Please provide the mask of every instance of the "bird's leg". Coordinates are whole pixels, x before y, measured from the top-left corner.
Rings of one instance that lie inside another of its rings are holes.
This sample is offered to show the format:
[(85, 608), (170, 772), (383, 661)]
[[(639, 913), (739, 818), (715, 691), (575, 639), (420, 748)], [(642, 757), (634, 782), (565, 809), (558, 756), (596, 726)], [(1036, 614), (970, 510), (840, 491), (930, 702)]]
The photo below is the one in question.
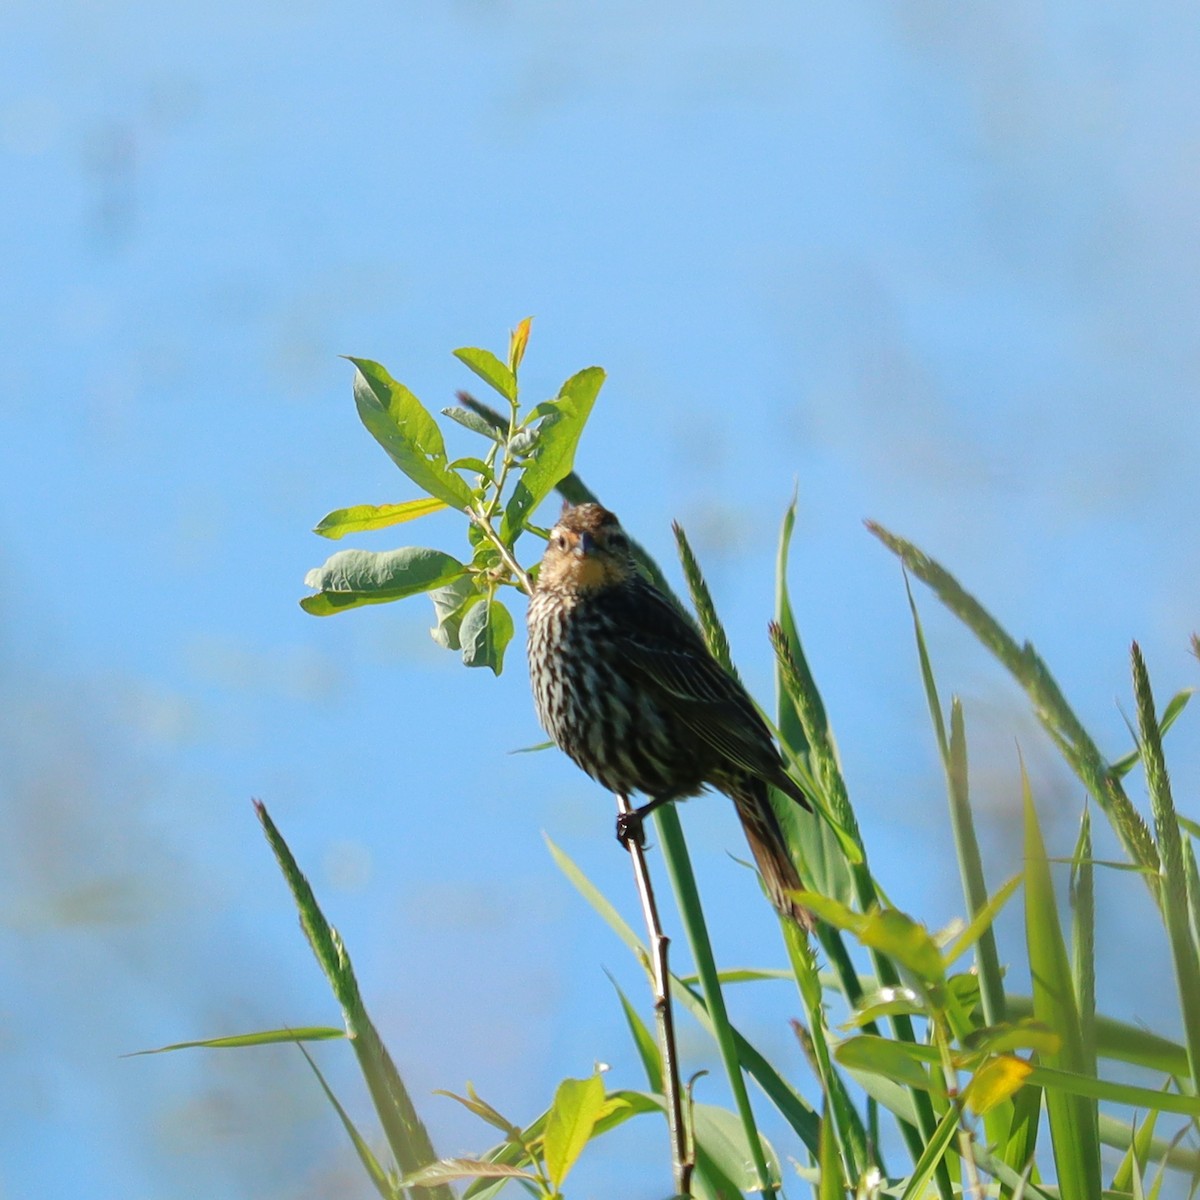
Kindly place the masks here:
[(632, 842), (642, 848), (646, 847), (643, 829), (644, 819), (660, 806), (668, 801), (669, 797), (656, 797), (637, 808), (619, 813), (616, 822), (616, 836), (619, 843), (629, 850)]

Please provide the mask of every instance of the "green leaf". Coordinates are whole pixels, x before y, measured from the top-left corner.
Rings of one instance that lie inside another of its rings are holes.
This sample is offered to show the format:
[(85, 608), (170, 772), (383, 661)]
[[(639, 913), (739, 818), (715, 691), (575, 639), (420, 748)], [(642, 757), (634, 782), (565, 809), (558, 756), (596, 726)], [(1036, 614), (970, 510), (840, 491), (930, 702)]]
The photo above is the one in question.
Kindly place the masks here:
[(839, 902), (812, 892), (798, 892), (799, 902), (831, 925), (850, 932), (865, 945), (888, 955), (924, 983), (940, 983), (944, 977), (944, 965), (941, 953), (928, 931), (912, 918), (896, 909), (874, 909), (867, 913), (857, 913)]
[[(633, 1117), (648, 1114), (662, 1114), (664, 1110), (662, 1098), (628, 1090), (620, 1090), (609, 1094), (596, 1121), (593, 1137), (606, 1133)], [(517, 1140), (508, 1139), (487, 1151), (484, 1161), (512, 1166), (526, 1165), (532, 1161), (526, 1148), (540, 1142), (544, 1135), (549, 1115), (548, 1110), (524, 1128)], [(494, 1184), (481, 1179), (464, 1190), (463, 1200), (487, 1200), (504, 1186), (504, 1180)]]
[[(1049, 868), (1027, 776), (1022, 763), (1022, 784), (1025, 810), (1026, 912), (1026, 938), (1036, 1017), (1062, 1038), (1058, 1054), (1043, 1053), (1040, 1060), (1049, 1067), (1080, 1074), (1087, 1068), (1070, 965), (1060, 925)], [(1045, 1085), (1045, 1100), (1062, 1200), (1087, 1200), (1100, 1194), (1100, 1157), (1096, 1105), (1084, 1097), (1068, 1093), (1031, 1073), (1030, 1082)]]
[(443, 501), (434, 498), (424, 497), (397, 504), (371, 505), (360, 505), (334, 511), (326, 515), (313, 530), (316, 534), (336, 541), (349, 533), (376, 530), (420, 517), (447, 508)]
[(542, 420), (537, 444), (527, 461), (506, 507), (501, 528), (501, 539), (511, 545), (536, 507), (573, 468), (575, 452), (581, 435), (605, 376), (603, 369), (592, 367), (579, 372), (564, 383), (552, 408)]
[(598, 1074), (585, 1079), (566, 1079), (558, 1086), (546, 1125), (543, 1146), (547, 1171), (556, 1191), (560, 1189), (563, 1182), (580, 1154), (591, 1138), (594, 1127), (606, 1100), (603, 1080)]
[(434, 1093), (454, 1100), (489, 1124), (503, 1132), (508, 1140), (516, 1142), (521, 1141), (521, 1129), (502, 1114), (491, 1105), (479, 1097), (472, 1084), (467, 1083), (468, 1097), (463, 1097), (447, 1090), (437, 1089)]
[(963, 1040), (964, 1048), (969, 1051), (990, 1054), (999, 1054), (1021, 1049), (1032, 1050), (1042, 1054), (1055, 1055), (1061, 1048), (1061, 1037), (1042, 1022), (1025, 1019), (975, 1030)]
[(441, 410), (442, 414), (453, 420), (457, 423), (493, 441), (498, 443), (503, 441), (503, 424), (499, 430), (489, 421), (477, 413), (469, 409), (456, 407), (448, 407)]
[(479, 377), (511, 403), (516, 400), (517, 390), (516, 380), (513, 371), (488, 350), (479, 348), (465, 347), (453, 351), (454, 355)]
[(516, 458), (523, 459), (530, 455), (538, 444), (541, 436), (542, 428), (540, 424), (531, 424), (526, 426), (515, 433), (508, 445), (510, 454)]
[(502, 672), (505, 648), (513, 636), (514, 626), (512, 618), (506, 607), (498, 600), (482, 598), (467, 609), (458, 632), (461, 645), (463, 662), (469, 667), (490, 667), (497, 676)]
[(324, 616), (368, 604), (388, 602), (436, 589), (464, 574), (465, 566), (450, 555), (433, 549), (409, 547), (380, 553), (360, 550), (340, 551), (305, 576), (305, 584), (318, 592), (301, 600), (301, 607), (313, 615)]
[(857, 1001), (851, 1017), (844, 1023), (845, 1027), (861, 1027), (885, 1017), (901, 1013), (917, 1016), (926, 1016), (929, 1008), (915, 991), (906, 987), (889, 987), (866, 994)]
[(133, 1057), (193, 1048), (230, 1048), (285, 1043), (295, 1043), (345, 1038), (346, 1033), (344, 1029), (328, 1027), (300, 1027), (293, 1029), (282, 1029), (169, 1044), (156, 1048), (132, 1052), (124, 1057)]
[(484, 461), (476, 457), (468, 456), (456, 460), (450, 464), (453, 469), (461, 469), (470, 470), (481, 476), (489, 482), (494, 482), (494, 473), (491, 467)]
[(451, 650), (461, 650), (460, 631), (461, 623), (469, 606), (480, 598), (476, 578), (471, 575), (462, 575), (451, 582), (428, 593), (433, 604), (437, 623), (430, 631), (432, 637), (440, 645)]
[(944, 1086), (935, 1074), (931, 1074), (921, 1060), (928, 1056), (921, 1053), (924, 1048), (910, 1043), (902, 1043), (874, 1035), (864, 1034), (845, 1040), (836, 1047), (834, 1054), (837, 1061), (848, 1069), (880, 1075), (903, 1086), (940, 1095), (944, 1094)]
[(459, 510), (465, 510), (472, 502), (471, 490), (462, 478), (448, 468), (442, 434), (433, 418), (413, 394), (395, 379), (377, 362), (350, 357), (355, 367), (354, 396), (360, 419), (401, 470), (426, 493)]
[[(748, 1144), (746, 1127), (738, 1115), (726, 1109), (706, 1104), (695, 1104), (693, 1108), (694, 1136), (698, 1160), (707, 1159), (720, 1176), (730, 1181), (740, 1193), (772, 1190), (779, 1188), (781, 1175), (778, 1157), (768, 1141), (759, 1134), (757, 1148)], [(763, 1161), (767, 1174), (767, 1188), (763, 1187), (755, 1161)]]

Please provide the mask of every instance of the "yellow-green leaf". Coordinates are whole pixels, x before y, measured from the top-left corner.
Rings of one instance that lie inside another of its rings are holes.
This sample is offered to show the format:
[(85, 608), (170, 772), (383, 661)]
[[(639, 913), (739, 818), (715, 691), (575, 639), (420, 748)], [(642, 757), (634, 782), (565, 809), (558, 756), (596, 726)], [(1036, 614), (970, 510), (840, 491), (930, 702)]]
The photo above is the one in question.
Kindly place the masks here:
[(547, 1171), (556, 1190), (560, 1189), (567, 1175), (591, 1137), (596, 1123), (605, 1107), (605, 1091), (602, 1078), (597, 1074), (585, 1079), (566, 1079), (559, 1085), (554, 1098), (544, 1134), (543, 1147)]
[(448, 507), (444, 501), (430, 497), (423, 497), (397, 504), (369, 505), (359, 505), (333, 511), (325, 516), (314, 529), (315, 533), (332, 540), (337, 540), (349, 533), (374, 530), (411, 520)]

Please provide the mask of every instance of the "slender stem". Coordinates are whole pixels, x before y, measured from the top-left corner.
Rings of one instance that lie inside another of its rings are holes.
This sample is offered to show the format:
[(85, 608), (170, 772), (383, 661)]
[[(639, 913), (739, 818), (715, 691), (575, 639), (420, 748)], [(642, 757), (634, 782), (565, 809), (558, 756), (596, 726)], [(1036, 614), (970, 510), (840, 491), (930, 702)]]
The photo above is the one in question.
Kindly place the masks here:
[[(645, 852), (638, 838), (634, 837), (627, 842), (652, 952), (652, 972), (657, 1030), (663, 1062), (663, 1086), (671, 1139), (675, 1188), (678, 1196), (690, 1196), (694, 1158), (691, 1152), (684, 1118), (672, 1005), (669, 988), (668, 952), (669, 940), (662, 930), (650, 878)], [(633, 811), (629, 797), (618, 793), (616, 797), (619, 814), (626, 815)]]
[(495, 531), (488, 516), (482, 511), (473, 508), (468, 510), (468, 515), (487, 537), (499, 554), (502, 560), (518, 581), (518, 585), (526, 595), (532, 595), (533, 585), (527, 572), (521, 567), (510, 550)]

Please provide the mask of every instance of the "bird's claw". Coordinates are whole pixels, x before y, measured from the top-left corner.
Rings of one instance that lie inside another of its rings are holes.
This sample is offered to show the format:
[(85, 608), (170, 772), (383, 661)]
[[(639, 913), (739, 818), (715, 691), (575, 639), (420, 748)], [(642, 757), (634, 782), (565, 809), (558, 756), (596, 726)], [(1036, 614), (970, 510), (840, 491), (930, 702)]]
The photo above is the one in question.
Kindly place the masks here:
[(635, 845), (641, 849), (645, 849), (646, 845), (643, 827), (643, 816), (638, 810), (618, 814), (616, 821), (616, 836), (619, 843), (627, 850), (632, 850)]

